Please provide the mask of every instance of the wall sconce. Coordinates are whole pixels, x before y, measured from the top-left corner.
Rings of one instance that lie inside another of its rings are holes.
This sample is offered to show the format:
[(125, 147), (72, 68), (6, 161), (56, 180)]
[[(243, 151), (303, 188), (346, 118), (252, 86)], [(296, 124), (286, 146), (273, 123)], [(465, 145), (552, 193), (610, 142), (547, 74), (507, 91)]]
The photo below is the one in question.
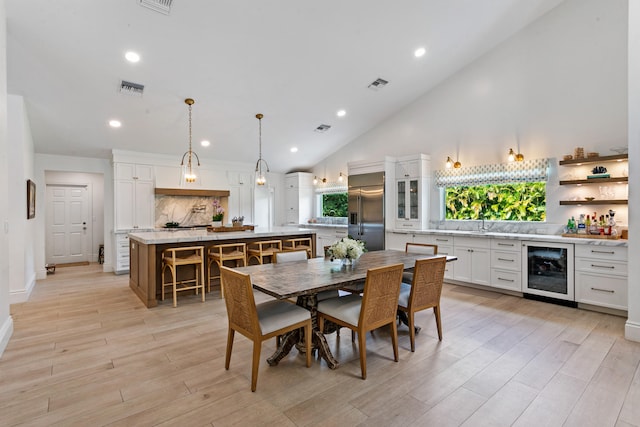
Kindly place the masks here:
[(461, 168), (461, 166), (462, 166), (460, 162), (456, 160), (455, 163), (448, 155), (447, 160), (445, 165), (447, 169), (450, 169), (452, 167), (456, 169)]
[(317, 185), (318, 184), (318, 180), (317, 176), (314, 176), (313, 181), (313, 185)]
[(338, 181), (339, 183), (343, 183), (344, 180), (344, 176), (342, 172), (339, 173)]
[(512, 148), (509, 149), (508, 157), (508, 161), (511, 162), (516, 161), (520, 162), (524, 161), (524, 157), (523, 154), (519, 153), (516, 154)]

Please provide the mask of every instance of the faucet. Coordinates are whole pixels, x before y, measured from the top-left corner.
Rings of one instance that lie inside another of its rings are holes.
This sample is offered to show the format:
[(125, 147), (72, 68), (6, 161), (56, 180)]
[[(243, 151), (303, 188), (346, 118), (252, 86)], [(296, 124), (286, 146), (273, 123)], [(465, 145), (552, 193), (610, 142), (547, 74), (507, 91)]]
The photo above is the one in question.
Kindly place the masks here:
[(485, 226), (484, 211), (484, 207), (483, 205), (480, 212), (482, 224), (479, 230), (479, 231), (484, 232), (489, 230)]

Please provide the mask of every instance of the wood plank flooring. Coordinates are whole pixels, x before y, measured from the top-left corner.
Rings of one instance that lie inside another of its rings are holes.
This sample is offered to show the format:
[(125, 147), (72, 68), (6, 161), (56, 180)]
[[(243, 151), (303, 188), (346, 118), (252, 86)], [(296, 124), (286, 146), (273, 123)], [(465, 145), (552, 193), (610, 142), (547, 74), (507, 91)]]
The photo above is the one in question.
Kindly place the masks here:
[[(640, 426), (640, 344), (623, 340), (624, 318), (445, 284), (442, 300), (444, 341), (438, 342), (432, 311), (418, 313), (415, 321), (424, 328), (416, 338), (416, 352), (411, 354), (407, 329), (400, 326), (400, 361), (394, 364), (388, 330), (379, 330), (367, 336), (368, 379), (361, 380), (357, 349), (345, 328), (340, 338), (329, 334), (328, 342), (342, 365), (333, 371), (316, 359), (308, 370), (295, 350), (276, 367), (269, 367), (264, 359), (274, 350), (275, 340), (264, 342), (257, 391), (250, 392), (251, 344), (237, 333), (229, 371), (225, 371), (226, 307), (216, 292), (209, 293), (204, 304), (196, 296), (180, 295), (177, 308), (172, 308), (170, 298), (155, 308), (147, 310), (128, 287), (128, 277), (102, 273), (100, 264), (60, 269), (38, 284), (28, 302), (11, 306), (15, 331), (0, 361), (0, 425), (59, 426), (225, 426), (229, 425), (326, 426)], [(268, 297), (256, 294), (258, 300)]]

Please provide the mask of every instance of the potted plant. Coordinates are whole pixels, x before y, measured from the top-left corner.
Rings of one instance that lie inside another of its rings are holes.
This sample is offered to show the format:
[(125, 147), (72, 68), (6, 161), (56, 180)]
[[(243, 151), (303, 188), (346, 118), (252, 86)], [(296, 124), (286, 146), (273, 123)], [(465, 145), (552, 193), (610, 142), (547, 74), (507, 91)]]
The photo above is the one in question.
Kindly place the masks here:
[(212, 226), (215, 227), (221, 227), (224, 216), (224, 209), (221, 205), (219, 199), (215, 198), (213, 202), (213, 207)]

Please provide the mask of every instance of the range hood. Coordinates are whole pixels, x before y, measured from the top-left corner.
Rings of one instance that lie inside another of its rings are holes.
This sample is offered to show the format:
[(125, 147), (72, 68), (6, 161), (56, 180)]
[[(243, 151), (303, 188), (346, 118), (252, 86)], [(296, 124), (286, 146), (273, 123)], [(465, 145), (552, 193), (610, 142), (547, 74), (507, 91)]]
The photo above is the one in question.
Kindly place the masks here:
[(189, 189), (160, 188), (155, 188), (155, 194), (158, 195), (181, 196), (213, 197), (227, 197), (231, 194), (229, 190), (211, 190)]

